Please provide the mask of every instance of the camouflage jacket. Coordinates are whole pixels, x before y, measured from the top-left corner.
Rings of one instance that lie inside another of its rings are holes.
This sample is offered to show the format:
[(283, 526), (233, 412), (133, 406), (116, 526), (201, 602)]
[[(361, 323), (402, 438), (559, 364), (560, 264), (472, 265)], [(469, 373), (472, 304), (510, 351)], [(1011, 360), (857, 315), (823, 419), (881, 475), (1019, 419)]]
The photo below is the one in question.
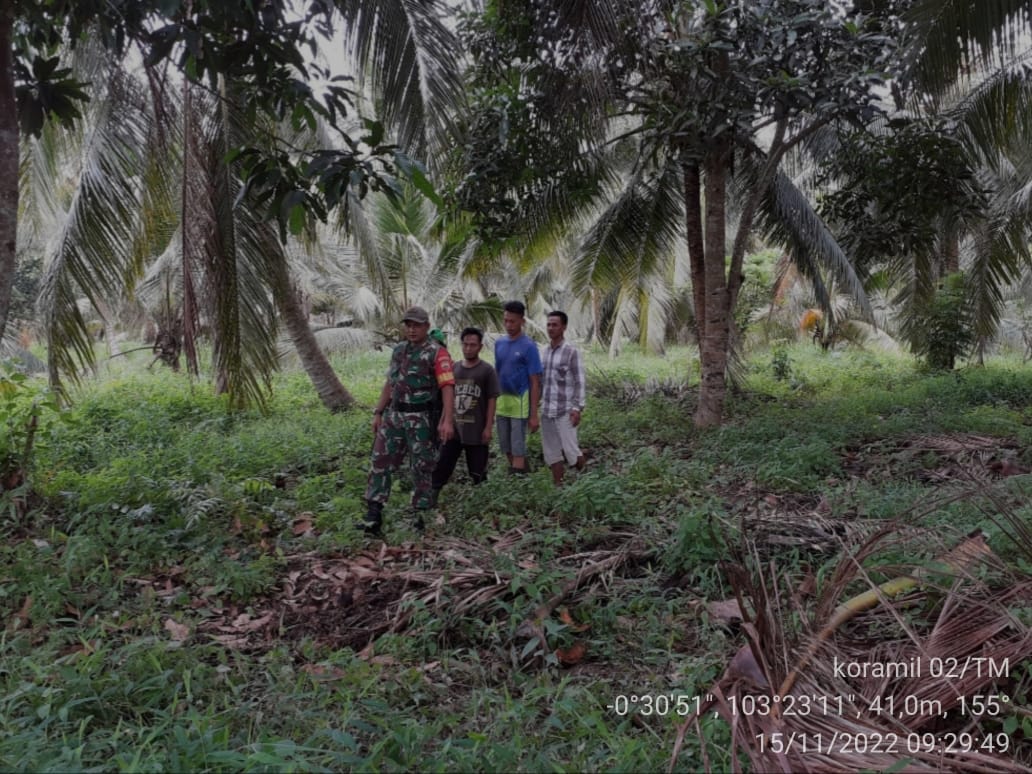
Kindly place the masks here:
[(451, 359), (446, 349), (428, 338), (422, 345), (416, 345), (406, 341), (396, 346), (393, 351), (388, 373), (392, 406), (402, 403), (413, 404), (433, 403), (437, 398), (440, 388), (448, 384), (454, 384)]

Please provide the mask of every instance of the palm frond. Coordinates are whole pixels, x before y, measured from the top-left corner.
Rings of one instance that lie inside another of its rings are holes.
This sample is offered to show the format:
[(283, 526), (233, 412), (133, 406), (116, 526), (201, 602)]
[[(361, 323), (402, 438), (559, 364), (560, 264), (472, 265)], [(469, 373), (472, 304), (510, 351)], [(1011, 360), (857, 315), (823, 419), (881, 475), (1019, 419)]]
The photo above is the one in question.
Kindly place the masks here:
[(757, 215), (757, 225), (763, 227), (769, 236), (788, 245), (800, 272), (811, 281), (818, 302), (827, 315), (834, 315), (831, 297), (822, 272), (828, 272), (842, 291), (852, 297), (867, 320), (871, 319), (872, 311), (862, 282), (849, 258), (843, 251), (826, 225), (813, 208), (812, 204), (787, 175), (779, 171), (775, 176)]
[[(211, 307), (214, 311), (214, 334), (213, 360), (218, 390), (227, 392), (233, 405), (263, 404), (269, 392), (271, 375), (278, 365), (275, 308), (269, 293), (269, 281), (282, 274), (276, 271), (285, 259), (282, 247), (268, 224), (259, 220), (254, 206), (233, 207), (240, 184), (232, 168), (224, 160), (230, 148), (240, 144), (243, 138), (253, 134), (255, 128), (246, 123), (246, 116), (229, 110), (225, 98), (212, 116), (208, 129), (208, 173), (213, 181), (210, 203), (215, 230), (206, 235), (203, 254), (208, 276)], [(272, 292), (285, 292), (284, 288), (274, 288)]]
[(628, 179), (621, 189), (614, 192), (614, 198), (589, 228), (571, 266), (571, 282), (575, 292), (584, 293), (592, 286), (607, 288), (637, 284), (638, 279), (658, 270), (673, 252), (682, 232), (682, 207), (679, 170), (676, 164), (670, 163), (654, 177), (642, 169)]
[(184, 169), (185, 151), (179, 117), (181, 107), (179, 100), (165, 90), (158, 89), (151, 84), (149, 108), (153, 118), (148, 127), (147, 156), (140, 161), (141, 195), (140, 222), (132, 248), (136, 261), (143, 267), (154, 255), (163, 253), (181, 228), (182, 174), (176, 173)]
[(565, 239), (571, 227), (577, 227), (587, 218), (591, 218), (612, 191), (620, 186), (624, 180), (623, 169), (613, 157), (612, 151), (586, 150), (572, 163), (575, 170), (559, 179), (551, 179), (520, 198), (520, 233), (512, 242), (509, 253), (519, 256), (524, 269), (554, 255), (557, 245)]
[(427, 160), (432, 164), (445, 146), (447, 136), (454, 134), (453, 116), (463, 104), (464, 97), (458, 57), (460, 49), (452, 27), (444, 20), (450, 10), (440, 0), (373, 0), (369, 2), (338, 3), (337, 7), (343, 17), (348, 48), (360, 65), (359, 84), (370, 83), (381, 104), (381, 116), (388, 125), (397, 128), (399, 144), (417, 153), (430, 149)]
[(178, 306), (182, 293), (181, 231), (177, 230), (169, 241), (165, 249), (157, 257), (152, 259), (143, 275), (135, 285), (135, 296), (146, 308), (157, 308), (168, 288), (172, 288)]
[(911, 40), (909, 57), (912, 63), (912, 77), (923, 92), (940, 94), (951, 86), (958, 77), (982, 67), (998, 67), (1009, 57), (1027, 47), (1028, 34), (1032, 28), (1032, 5), (1026, 0), (922, 0), (911, 9), (906, 19)]
[[(899, 763), (899, 754), (870, 749), (773, 750), (757, 742), (772, 732), (832, 736), (849, 733), (850, 738), (877, 733), (916, 734), (934, 729), (937, 734), (963, 728), (969, 720), (960, 707), (963, 697), (998, 688), (998, 676), (968, 672), (959, 679), (935, 676), (926, 668), (930, 659), (962, 659), (987, 654), (996, 659), (1025, 658), (1032, 643), (1028, 626), (1014, 617), (1013, 609), (1027, 603), (1032, 589), (1027, 575), (1000, 574), (1001, 565), (980, 533), (957, 537), (928, 529), (913, 529), (914, 516), (880, 529), (867, 539), (848, 529), (836, 570), (827, 574), (814, 602), (800, 603), (798, 581), (761, 560), (758, 543), (748, 540), (748, 555), (736, 560), (731, 579), (744, 619), (747, 642), (708, 693), (698, 715), (713, 709), (731, 725), (731, 755), (746, 754), (754, 771), (829, 771), (886, 770)], [(912, 750), (906, 761), (908, 771), (1020, 771), (1028, 767), (1023, 761), (987, 754), (982, 750)], [(841, 697), (835, 712), (802, 716), (789, 712), (747, 714), (730, 712), (729, 697), (740, 706), (744, 695), (770, 696), (773, 687), (783, 707), (788, 696)], [(882, 712), (864, 697), (898, 701), (907, 696), (929, 701), (937, 712)], [(914, 669), (848, 675), (836, 664), (915, 664)], [(884, 564), (888, 556), (927, 557), (918, 567)], [(672, 763), (676, 760), (686, 731), (698, 727), (698, 717), (689, 717), (680, 730)], [(871, 576), (878, 572), (892, 579), (881, 585)], [(756, 568), (751, 578), (742, 565)]]
[(972, 303), (973, 322), (976, 334), (980, 340), (987, 340), (995, 334), (1005, 307), (1005, 288), (1020, 278), (1023, 270), (1027, 270), (1032, 264), (1032, 256), (1029, 252), (1027, 239), (1028, 235), (1027, 224), (1022, 220), (1004, 217), (989, 218), (973, 235), (974, 251), (977, 257), (966, 272), (968, 293)]
[(66, 180), (61, 170), (65, 161), (66, 137), (73, 132), (80, 131), (80, 125), (70, 128), (63, 128), (55, 121), (47, 121), (38, 137), (26, 136), (20, 144), (19, 185), (18, 244), (30, 239), (43, 240), (64, 220), (65, 210), (61, 203), (61, 183)]
[(996, 162), (998, 149), (1017, 143), (1023, 143), (1032, 131), (1032, 50), (1018, 61), (1007, 63), (989, 73), (985, 79), (972, 89), (966, 91), (944, 113), (964, 128), (962, 136), (968, 144), (970, 152), (991, 165)]
[(349, 232), (354, 240), (358, 261), (361, 265), (361, 275), (365, 280), (361, 283), (370, 288), (381, 300), (385, 315), (392, 295), (391, 277), (386, 258), (382, 253), (382, 244), (371, 210), (353, 194), (348, 194), (353, 197), (349, 212)]
[(677, 163), (669, 163), (657, 170), (643, 164), (615, 191), (613, 200), (589, 227), (570, 264), (570, 284), (574, 292), (583, 296), (593, 287), (606, 292), (618, 289), (611, 351), (621, 335), (637, 335), (640, 345), (661, 353), (668, 319), (675, 305), (675, 298), (669, 287), (674, 271), (675, 258), (683, 240), (683, 195), (680, 169)]
[(146, 155), (149, 132), (149, 115), (137, 85), (116, 67), (111, 69), (101, 97), (93, 98), (82, 152), (80, 177), (57, 242), (56, 250), (46, 269), (39, 300), (48, 342), (51, 379), (57, 387), (63, 374), (75, 380), (82, 367), (94, 363), (92, 340), (77, 301), (83, 293), (96, 308), (102, 300), (115, 295), (141, 271), (140, 254), (133, 249), (138, 227), (142, 185), (137, 162)]

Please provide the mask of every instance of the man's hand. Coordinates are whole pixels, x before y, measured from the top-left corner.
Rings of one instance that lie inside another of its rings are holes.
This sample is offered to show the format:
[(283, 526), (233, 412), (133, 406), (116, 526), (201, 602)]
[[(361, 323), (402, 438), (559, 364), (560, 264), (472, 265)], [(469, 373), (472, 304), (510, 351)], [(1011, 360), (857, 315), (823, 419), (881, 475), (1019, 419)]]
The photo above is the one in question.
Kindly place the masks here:
[(438, 426), (438, 432), (440, 440), (445, 443), (452, 439), (454, 435), (454, 429), (451, 422), (446, 422), (442, 419)]
[(490, 425), (484, 427), (485, 428), (482, 433), (482, 441), (485, 445), (489, 444), (492, 438), (492, 429)]
[(383, 416), (378, 413), (374, 413), (372, 424), (372, 428), (374, 435), (378, 432), (378, 429), (382, 423)]
[(537, 413), (532, 413), (529, 418), (528, 425), (530, 432), (533, 433), (539, 429), (540, 423)]
[(570, 411), (570, 419), (572, 427), (578, 427), (581, 417), (581, 413), (578, 409), (574, 409)]

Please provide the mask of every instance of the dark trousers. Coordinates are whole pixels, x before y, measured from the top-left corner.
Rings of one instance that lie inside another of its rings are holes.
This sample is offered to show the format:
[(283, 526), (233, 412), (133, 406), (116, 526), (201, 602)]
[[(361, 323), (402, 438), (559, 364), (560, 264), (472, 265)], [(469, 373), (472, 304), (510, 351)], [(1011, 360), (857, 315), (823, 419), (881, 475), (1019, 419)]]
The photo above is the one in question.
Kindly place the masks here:
[(485, 480), (488, 458), (489, 448), (486, 444), (466, 445), (462, 444), (457, 438), (453, 438), (441, 446), (439, 457), (432, 476), (432, 485), (434, 489), (441, 489), (449, 480), (455, 468), (462, 451), (465, 450), (467, 469), (474, 484), (478, 484)]

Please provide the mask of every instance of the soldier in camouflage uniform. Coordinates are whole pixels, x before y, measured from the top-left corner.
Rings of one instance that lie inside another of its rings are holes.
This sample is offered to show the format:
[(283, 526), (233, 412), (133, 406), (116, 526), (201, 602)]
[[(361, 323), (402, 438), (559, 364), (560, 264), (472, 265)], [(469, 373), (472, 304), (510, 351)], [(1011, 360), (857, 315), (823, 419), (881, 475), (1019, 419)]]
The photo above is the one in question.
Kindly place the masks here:
[[(365, 519), (357, 526), (368, 534), (381, 535), (383, 507), (390, 494), (393, 473), (398, 469), (407, 452), (413, 480), (412, 504), (417, 529), (424, 528), (423, 512), (433, 507), (431, 479), (436, 462), (435, 434), (446, 442), (453, 434), (454, 382), (451, 359), (446, 349), (429, 338), (429, 316), (425, 309), (413, 306), (405, 314), (403, 321), (407, 341), (394, 348), (386, 380), (374, 412), (373, 429), (375, 437), (365, 497), (368, 508)], [(436, 428), (431, 425), (439, 392), (443, 400), (443, 410)]]

